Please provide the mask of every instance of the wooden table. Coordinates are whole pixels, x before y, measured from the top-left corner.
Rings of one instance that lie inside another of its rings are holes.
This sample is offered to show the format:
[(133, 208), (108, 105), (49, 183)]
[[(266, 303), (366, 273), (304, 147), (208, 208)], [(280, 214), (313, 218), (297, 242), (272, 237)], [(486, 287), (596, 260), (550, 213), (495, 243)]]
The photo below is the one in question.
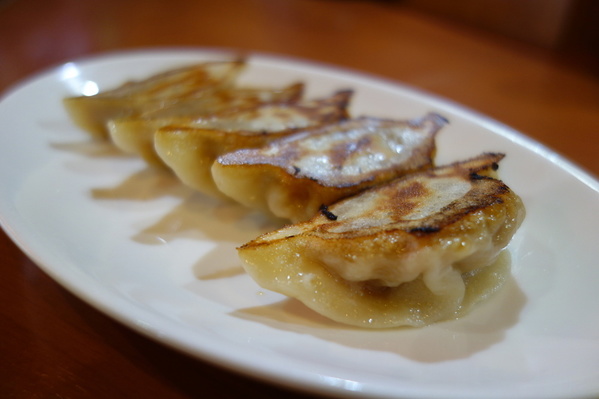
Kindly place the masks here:
[[(567, 56), (423, 14), (391, 1), (240, 0), (192, 1), (131, 0), (0, 0), (0, 92), (31, 74), (79, 57), (108, 51), (159, 46), (213, 46), (289, 55), (356, 69), (412, 85), (463, 104), (515, 128), (558, 151), (593, 174), (599, 175), (599, 80), (590, 58)], [(0, 396), (12, 398), (108, 398), (149, 397), (170, 398), (307, 397), (302, 394), (241, 377), (173, 351), (133, 332), (87, 305), (51, 280), (1, 232), (0, 253), (2, 272), (0, 280)]]

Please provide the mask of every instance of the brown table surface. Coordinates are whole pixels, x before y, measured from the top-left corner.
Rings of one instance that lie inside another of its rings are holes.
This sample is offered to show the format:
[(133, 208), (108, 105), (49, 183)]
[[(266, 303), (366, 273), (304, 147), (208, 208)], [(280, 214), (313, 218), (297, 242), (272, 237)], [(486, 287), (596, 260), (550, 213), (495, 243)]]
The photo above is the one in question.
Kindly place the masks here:
[[(237, 0), (196, 1), (168, 0), (0, 0), (0, 91), (41, 70), (83, 56), (109, 51), (158, 46), (212, 46), (289, 55), (356, 69), (412, 85), (463, 104), (515, 128), (554, 149), (593, 174), (599, 176), (599, 79), (587, 57), (547, 50), (411, 10), (392, 1)], [(206, 397), (210, 398), (277, 397), (301, 398), (305, 395), (236, 375), (179, 353), (129, 330), (72, 295), (52, 280), (0, 232), (0, 396), (14, 398), (158, 397), (163, 398)]]

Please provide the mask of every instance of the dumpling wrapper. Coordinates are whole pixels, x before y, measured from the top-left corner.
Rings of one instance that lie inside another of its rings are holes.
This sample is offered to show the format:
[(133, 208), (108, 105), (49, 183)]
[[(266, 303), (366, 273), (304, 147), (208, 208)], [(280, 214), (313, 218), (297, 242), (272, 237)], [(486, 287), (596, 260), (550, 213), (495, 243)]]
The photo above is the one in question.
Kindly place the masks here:
[(211, 167), (218, 156), (243, 148), (253, 148), (262, 146), (273, 140), (290, 135), (301, 129), (331, 124), (348, 117), (347, 107), (353, 94), (352, 90), (342, 90), (326, 98), (290, 104), (264, 104), (252, 109), (218, 115), (210, 118), (196, 120), (192, 123), (181, 126), (172, 125), (161, 128), (155, 133), (154, 142), (156, 153), (184, 184), (205, 194), (217, 197), (225, 197), (216, 187), (211, 174)]
[(410, 175), (371, 189), (332, 205), (308, 221), (290, 225), (264, 235), (237, 249), (246, 271), (262, 287), (297, 299), (313, 310), (335, 321), (360, 327), (379, 328), (406, 326), (420, 327), (443, 320), (452, 319), (467, 313), (470, 308), (499, 289), (509, 274), (509, 263), (501, 257), (507, 255), (504, 250), (524, 218), (525, 210), (520, 198), (502, 182), (491, 176), (503, 154), (486, 154), (467, 161)]
[(212, 175), (219, 190), (236, 201), (250, 208), (262, 210), (294, 222), (306, 219), (314, 215), (321, 205), (328, 205), (340, 199), (400, 176), (433, 166), (436, 133), (448, 122), (442, 117), (432, 113), (420, 118), (406, 121), (366, 117), (362, 117), (299, 133), (273, 142), (261, 148), (240, 150), (226, 154), (218, 158), (212, 167)]
[(111, 140), (118, 148), (127, 153), (139, 155), (151, 166), (166, 167), (156, 152), (154, 146), (154, 136), (159, 128), (170, 125), (192, 125), (194, 120), (207, 118), (224, 113), (223, 117), (229, 117), (236, 112), (253, 108), (269, 103), (288, 104), (295, 103), (301, 99), (304, 88), (302, 82), (278, 89), (262, 88), (227, 88), (216, 90), (206, 90), (202, 95), (198, 95), (193, 98), (182, 100), (165, 107), (145, 112), (139, 115), (117, 118), (108, 121), (107, 125)]
[(106, 90), (91, 96), (77, 96), (64, 98), (63, 103), (67, 112), (75, 124), (97, 139), (108, 139), (109, 134), (106, 125), (109, 120), (125, 116), (136, 115), (149, 110), (155, 110), (177, 101), (203, 95), (208, 91), (230, 87), (246, 65), (244, 60), (201, 63), (174, 69), (159, 73), (142, 80), (127, 82), (114, 89)]

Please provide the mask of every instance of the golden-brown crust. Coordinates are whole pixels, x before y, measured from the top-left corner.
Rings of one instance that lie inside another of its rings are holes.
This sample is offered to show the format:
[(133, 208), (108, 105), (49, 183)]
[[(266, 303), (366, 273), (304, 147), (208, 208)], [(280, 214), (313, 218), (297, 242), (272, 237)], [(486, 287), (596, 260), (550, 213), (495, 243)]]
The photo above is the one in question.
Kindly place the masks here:
[[(369, 241), (382, 234), (393, 234), (412, 235), (423, 239), (459, 223), (468, 215), (506, 202), (519, 200), (504, 182), (484, 174), (495, 172), (498, 163), (505, 155), (497, 153), (487, 153), (468, 160), (407, 175), (383, 185), (371, 188), (361, 193), (326, 207), (326, 211), (316, 215), (310, 220), (296, 224), (298, 230), (304, 234), (315, 235), (336, 240), (361, 238)], [(447, 184), (463, 183), (465, 188), (461, 190), (462, 194), (453, 198), (447, 196), (442, 191), (431, 188), (429, 181), (450, 179)], [(427, 214), (415, 216), (414, 211), (429, 208), (432, 201), (446, 204), (436, 209), (430, 209)], [(261, 237), (241, 247), (269, 242), (272, 233), (266, 233), (266, 240)], [(359, 224), (355, 220), (365, 221)]]
[(143, 80), (127, 82), (114, 89), (102, 91), (96, 95), (67, 97), (62, 101), (73, 122), (96, 138), (101, 139), (108, 139), (108, 133), (106, 124), (110, 119), (137, 114), (152, 109), (157, 109), (172, 102), (195, 96), (204, 91), (230, 86), (246, 65), (244, 59), (222, 62), (208, 62), (170, 70), (153, 75)]
[[(435, 233), (461, 220), (468, 214), (487, 208), (504, 201), (504, 197), (511, 194), (509, 188), (501, 181), (479, 173), (495, 169), (494, 168), (505, 155), (488, 153), (481, 156), (465, 161), (410, 175), (398, 180), (396, 184), (383, 186), (373, 189), (369, 194), (376, 197), (376, 201), (369, 210), (362, 207), (360, 218), (374, 218), (384, 210), (387, 222), (388, 229), (400, 229), (419, 236)], [(433, 201), (438, 201), (444, 197), (443, 191), (432, 188), (426, 183), (437, 178), (447, 179), (452, 178), (468, 185), (468, 190), (464, 195), (453, 201), (447, 200), (447, 205), (424, 217), (414, 218), (412, 214), (417, 210), (424, 208)], [(330, 211), (338, 212), (339, 205)], [(326, 227), (322, 226), (321, 231), (326, 231)], [(363, 230), (358, 234), (364, 234)]]
[(321, 314), (344, 323), (369, 327), (386, 327), (404, 325), (417, 326), (456, 316), (466, 308), (465, 298), (482, 299), (469, 288), (469, 277), (484, 278), (483, 291), (487, 293), (496, 290), (505, 278), (506, 269), (495, 263), (522, 221), (525, 211), (521, 199), (502, 182), (488, 175), (494, 173), (502, 154), (484, 154), (470, 160), (409, 175), (363, 192), (322, 209), (310, 220), (293, 224), (263, 235), (237, 249), (247, 272), (263, 287), (298, 299)]
[(223, 154), (243, 148), (252, 148), (259, 147), (273, 140), (290, 135), (307, 127), (321, 126), (347, 118), (347, 106), (353, 94), (352, 90), (341, 90), (328, 97), (294, 104), (263, 104), (255, 108), (220, 114), (214, 117), (180, 126), (172, 125), (160, 128), (154, 135), (154, 147), (161, 160), (187, 185), (201, 192), (215, 196), (224, 195), (215, 187), (210, 169), (216, 158)]
[[(421, 118), (404, 121), (366, 117), (345, 120), (290, 136), (283, 140), (272, 142), (270, 146), (251, 150), (243, 150), (221, 156), (217, 161), (224, 166), (271, 165), (279, 168), (295, 178), (305, 178), (317, 181), (323, 186), (337, 187), (354, 186), (367, 183), (378, 179), (387, 180), (386, 174), (396, 175), (398, 168), (409, 172), (432, 166), (435, 149), (434, 140), (436, 135), (447, 122), (441, 115), (431, 113)], [(389, 167), (377, 167), (374, 172), (362, 172), (360, 163), (351, 170), (346, 170), (358, 156), (365, 163), (389, 164)], [(322, 160), (324, 169), (311, 173), (309, 168), (318, 168), (309, 162)], [(395, 160), (401, 152), (411, 152), (398, 164)], [(366, 159), (365, 156), (374, 155), (382, 159)], [(319, 179), (318, 172), (329, 172)], [(408, 142), (418, 140), (416, 146)], [(400, 149), (388, 148), (392, 146), (404, 147)], [(308, 168), (299, 167), (304, 162)], [(407, 138), (408, 133), (415, 137)]]
[(246, 61), (242, 59), (222, 62), (218, 61), (201, 63), (167, 70), (153, 75), (141, 80), (129, 81), (113, 89), (103, 91), (97, 94), (97, 98), (122, 98), (135, 101), (140, 100), (145, 101), (155, 99), (175, 98), (180, 99), (194, 97), (207, 88), (222, 88), (232, 84), (236, 78), (246, 66)]
[(154, 145), (154, 135), (160, 128), (171, 125), (176, 125), (180, 126), (191, 125), (198, 119), (232, 119), (241, 113), (244, 115), (267, 104), (281, 106), (295, 104), (301, 99), (304, 88), (304, 83), (297, 83), (281, 88), (224, 88), (216, 90), (206, 90), (204, 95), (197, 95), (190, 98), (179, 99), (171, 104), (157, 109), (151, 109), (138, 115), (116, 118), (109, 120), (107, 125), (111, 140), (120, 149), (125, 152), (139, 155), (151, 166), (166, 167), (161, 159), (156, 153)]
[(211, 168), (216, 184), (222, 192), (246, 206), (266, 210), (277, 216), (295, 221), (304, 220), (312, 216), (321, 204), (328, 205), (340, 199), (406, 174), (432, 167), (435, 150), (435, 136), (448, 121), (436, 114), (429, 114), (421, 118), (405, 121), (366, 117), (351, 119), (298, 133), (272, 142), (265, 146), (253, 149), (243, 149), (220, 156)]

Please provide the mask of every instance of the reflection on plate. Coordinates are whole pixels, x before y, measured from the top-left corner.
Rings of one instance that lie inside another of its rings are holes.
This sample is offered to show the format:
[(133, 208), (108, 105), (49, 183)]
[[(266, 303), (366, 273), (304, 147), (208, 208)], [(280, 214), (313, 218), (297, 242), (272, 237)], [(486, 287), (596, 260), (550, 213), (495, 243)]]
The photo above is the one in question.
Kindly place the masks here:
[(524, 199), (529, 214), (511, 245), (513, 277), (504, 290), (467, 317), (422, 329), (362, 330), (335, 324), (313, 313), (295, 301), (261, 290), (241, 269), (234, 247), (275, 226), (271, 221), (235, 205), (208, 199), (183, 187), (169, 175), (147, 169), (141, 160), (120, 154), (109, 146), (90, 142), (87, 135), (73, 126), (62, 109), (61, 98), (97, 88), (103, 89), (174, 66), (200, 60), (228, 58), (231, 54), (206, 50), (172, 50), (113, 54), (69, 63), (35, 77), (7, 93), (0, 104), (0, 186), (0, 209), (2, 226), (26, 253), (61, 284), (104, 312), (147, 335), (190, 354), (269, 381), (315, 392), (361, 397), (455, 398), (569, 398), (599, 395), (599, 298), (595, 287), (599, 279), (597, 240), (599, 221), (599, 184), (563, 159), (513, 130), (454, 104), (394, 83), (323, 65), (262, 55), (253, 55), (243, 81), (266, 85), (280, 85), (299, 80), (307, 82), (307, 96), (325, 95), (336, 89), (351, 87), (356, 90), (351, 113), (407, 118), (435, 110), (452, 122), (438, 137), (438, 163), (443, 163), (490, 151), (506, 152), (500, 176)]

